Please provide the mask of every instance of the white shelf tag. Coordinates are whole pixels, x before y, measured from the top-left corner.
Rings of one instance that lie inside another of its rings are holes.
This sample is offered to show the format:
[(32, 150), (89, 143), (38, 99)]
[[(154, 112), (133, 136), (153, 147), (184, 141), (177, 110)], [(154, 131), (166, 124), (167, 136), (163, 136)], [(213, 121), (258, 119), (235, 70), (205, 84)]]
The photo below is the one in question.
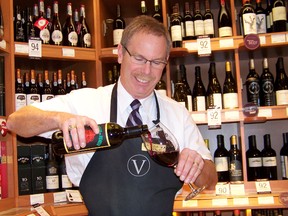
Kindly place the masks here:
[(261, 117), (272, 117), (272, 109), (259, 109), (258, 116)]
[(215, 188), (216, 194), (217, 195), (229, 195), (230, 193), (230, 187), (228, 183), (223, 184), (219, 183), (217, 183)]
[(22, 45), (24, 44), (15, 44), (15, 53), (19, 53), (28, 54), (29, 50), (28, 52), (29, 49), (27, 44)]
[(258, 204), (274, 204), (274, 197), (272, 196), (262, 196), (264, 197), (260, 196), (262, 197), (258, 197)]
[(197, 49), (198, 45), (197, 47), (197, 42), (185, 42), (184, 47), (190, 51), (196, 51), (198, 48)]
[(225, 117), (225, 119), (230, 120), (238, 120), (240, 118), (239, 111), (238, 111), (232, 110), (234, 111), (227, 111), (224, 113)]
[(37, 204), (33, 205), (33, 207), (40, 216), (50, 216), (50, 215), (41, 205)]
[(242, 198), (233, 198), (233, 204), (236, 205), (249, 205), (249, 198), (248, 197), (244, 197)]
[(44, 194), (33, 194), (31, 195), (30, 196), (30, 205), (33, 205), (38, 203), (39, 204), (43, 204), (44, 202)]
[(269, 181), (257, 181), (255, 182), (256, 188), (257, 193), (271, 193), (271, 189)]
[(266, 36), (259, 36), (260, 42), (261, 45), (265, 45), (266, 43)]
[(206, 121), (206, 114), (204, 113), (192, 113), (192, 117), (195, 122), (201, 122)]
[(28, 53), (29, 57), (37, 58), (41, 58), (42, 56), (42, 43), (40, 39), (41, 38), (31, 38), (30, 40), (29, 38), (28, 45)]
[(211, 54), (211, 39), (208, 37), (202, 36), (204, 37), (201, 37), (197, 38), (197, 43), (198, 55), (203, 56), (210, 56)]
[(66, 48), (62, 48), (62, 55), (68, 57), (75, 57), (75, 50), (73, 49)]
[(82, 197), (79, 191), (80, 190), (66, 190), (66, 194), (69, 202), (82, 202)]
[(194, 199), (196, 200), (193, 199), (191, 200), (186, 200), (188, 201), (183, 200), (182, 202), (182, 206), (185, 207), (197, 207), (198, 205), (198, 200)]
[(243, 183), (239, 183), (241, 184), (230, 184), (230, 189), (231, 195), (245, 195), (245, 187)]
[(229, 39), (223, 39), (219, 40), (219, 47), (221, 48), (234, 47), (234, 42), (233, 38)]
[(220, 128), (221, 126), (221, 110), (218, 106), (218, 108), (211, 108), (207, 109), (207, 113), (208, 127), (211, 128)]
[(286, 35), (284, 34), (273, 34), (275, 35), (271, 35), (271, 41), (272, 45), (274, 43), (282, 43), (286, 42)]
[(59, 192), (53, 193), (54, 203), (67, 202), (67, 198), (65, 190), (64, 192)]
[(218, 199), (212, 199), (212, 206), (227, 206), (228, 204), (228, 199), (226, 198), (220, 198)]

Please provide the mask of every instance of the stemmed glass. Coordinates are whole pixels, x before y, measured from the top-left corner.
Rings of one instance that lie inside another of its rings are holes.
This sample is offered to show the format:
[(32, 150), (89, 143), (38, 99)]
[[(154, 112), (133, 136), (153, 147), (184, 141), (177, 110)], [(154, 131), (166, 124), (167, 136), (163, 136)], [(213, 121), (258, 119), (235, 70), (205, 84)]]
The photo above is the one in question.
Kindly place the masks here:
[[(178, 162), (179, 152), (179, 146), (178, 142), (171, 132), (161, 123), (159, 122), (150, 129), (149, 130), (150, 133), (146, 133), (141, 136), (145, 146), (151, 158), (161, 165), (175, 168)], [(196, 187), (194, 184), (190, 183), (188, 184), (191, 190), (191, 192), (186, 196), (185, 200), (189, 200), (195, 197), (205, 189), (205, 186), (201, 187)]]

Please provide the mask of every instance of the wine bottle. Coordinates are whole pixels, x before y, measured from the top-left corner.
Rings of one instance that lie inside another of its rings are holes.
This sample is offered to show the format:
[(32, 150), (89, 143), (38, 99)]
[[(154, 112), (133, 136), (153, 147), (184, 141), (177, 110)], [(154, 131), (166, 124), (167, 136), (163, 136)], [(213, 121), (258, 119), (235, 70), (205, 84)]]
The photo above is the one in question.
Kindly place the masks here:
[(177, 47), (182, 47), (182, 29), (181, 22), (182, 22), (180, 18), (178, 9), (175, 4), (173, 7), (173, 14), (171, 16), (171, 23), (170, 21), (171, 30), (170, 28), (171, 33), (172, 45), (174, 48)]
[(281, 57), (279, 57), (276, 64), (276, 73), (275, 86), (274, 86), (276, 94), (276, 105), (287, 105), (288, 103), (288, 78), (285, 71), (284, 66), (283, 58)]
[(167, 96), (167, 89), (166, 82), (161, 78), (156, 85), (155, 88), (159, 93), (164, 95)]
[(37, 73), (37, 84), (38, 92), (40, 96), (40, 102), (41, 100), (44, 88), (43, 81), (42, 73)]
[(50, 41), (51, 36), (50, 32), (51, 33), (52, 20), (51, 16), (52, 18), (52, 14), (51, 7), (49, 4), (46, 9), (46, 20), (48, 21), (47, 28), (49, 31), (49, 39)]
[(70, 75), (71, 79), (70, 80), (70, 91), (75, 90), (76, 90), (76, 86), (75, 75), (75, 71), (73, 70), (71, 70)]
[(232, 36), (232, 24), (230, 12), (228, 10), (226, 6), (225, 0), (220, 0), (220, 10), (218, 16), (218, 27), (219, 37), (227, 37)]
[[(82, 88), (86, 88), (87, 86), (86, 76), (84, 71), (82, 71), (81, 76), (81, 83), (80, 87)], [(76, 76), (75, 74), (75, 86), (77, 90), (77, 85)]]
[(210, 4), (209, 0), (205, 0), (205, 12), (203, 17), (204, 23), (204, 35), (209, 36), (211, 38), (215, 37), (214, 36), (214, 18), (213, 14), (210, 9)]
[(28, 90), (27, 95), (27, 105), (30, 105), (36, 102), (40, 102), (40, 94), (39, 94), (37, 85), (36, 81), (36, 77), (35, 70), (33, 69), (31, 69), (30, 74), (30, 80), (29, 89), (26, 90)]
[(141, 7), (140, 5), (141, 11), (141, 15), (147, 15), (147, 11), (146, 2), (145, 1), (141, 1)]
[(194, 5), (195, 5), (194, 8), (194, 27), (195, 37), (203, 36), (205, 32), (204, 29), (204, 24), (203, 15), (201, 13), (200, 8), (200, 4), (198, 0), (195, 0)]
[(237, 137), (236, 135), (232, 135), (230, 138), (230, 141), (231, 147), (229, 151), (229, 156), (230, 160), (229, 167), (229, 176), (230, 182), (232, 182), (243, 181), (242, 164), (242, 159), (241, 152), (237, 147)]
[(83, 151), (87, 151), (111, 147), (115, 147), (119, 145), (126, 139), (140, 136), (140, 135), (148, 132), (148, 128), (147, 125), (141, 125), (129, 127), (124, 128), (116, 123), (106, 123), (104, 124), (98, 124), (99, 128), (99, 134), (95, 134), (89, 126), (85, 126), (85, 130), (86, 146), (78, 150), (73, 147), (68, 148), (63, 140), (63, 135), (62, 131), (57, 131), (53, 133), (52, 138), (53, 147), (54, 151), (57, 155), (61, 155), (69, 153), (73, 153)]
[(273, 5), (272, 11), (273, 17), (273, 28), (274, 32), (279, 32), (286, 31), (286, 27), (287, 17), (285, 3), (283, 0), (274, 0)]
[(254, 8), (251, 3), (250, 0), (242, 0), (243, 4), (239, 14), (239, 20), (241, 33), (244, 37), (245, 36), (249, 34), (257, 34), (256, 19), (256, 14)]
[(44, 73), (44, 86), (43, 93), (41, 98), (41, 102), (42, 101), (48, 100), (54, 97), (50, 83), (49, 77), (49, 73), (48, 70), (45, 70)]
[(283, 138), (283, 145), (280, 151), (281, 167), (282, 174), (282, 178), (283, 180), (287, 180), (288, 178), (288, 132), (282, 134)]
[(249, 143), (249, 148), (246, 152), (247, 168), (248, 181), (254, 181), (258, 180), (262, 178), (262, 156), (260, 150), (257, 149), (256, 138), (256, 136), (255, 135), (251, 135), (248, 137)]
[(65, 87), (66, 93), (70, 93), (71, 89), (71, 77), (70, 72), (67, 72), (66, 75), (66, 86)]
[(218, 134), (217, 137), (217, 148), (214, 153), (214, 160), (218, 177), (218, 182), (229, 182), (229, 153), (224, 144), (224, 136), (220, 134)]
[[(39, 24), (36, 26), (40, 27), (40, 31), (39, 36), (40, 37), (43, 44), (49, 44), (50, 40), (49, 22), (48, 20), (44, 18), (44, 10), (45, 12), (44, 5), (44, 0), (40, 0), (39, 3), (39, 20), (38, 20), (35, 22)], [(43, 21), (45, 21), (45, 25), (42, 26), (40, 23), (40, 26), (38, 21), (41, 19)], [(47, 14), (49, 15), (47, 16), (51, 16), (51, 14)], [(49, 12), (51, 13), (51, 11)]]
[(266, 18), (266, 13), (262, 6), (261, 0), (256, 0), (256, 7), (255, 11), (256, 15), (256, 20), (257, 34), (266, 33), (267, 31), (266, 23), (267, 25)]
[(231, 216), (240, 216), (240, 210), (237, 209), (233, 211), (233, 215)]
[(186, 72), (186, 68), (184, 64), (181, 64), (179, 67), (179, 68), (181, 75), (182, 82), (184, 85), (185, 91), (186, 89), (187, 101), (187, 107), (188, 111), (192, 111), (192, 94), (191, 89), (187, 80)]
[(264, 137), (264, 149), (260, 152), (262, 153), (263, 169), (263, 178), (265, 178), (269, 180), (277, 180), (277, 163), (276, 154), (275, 150), (271, 147), (271, 143), (270, 134), (265, 134)]
[(34, 4), (33, 9), (33, 16), (32, 21), (33, 23), (34, 35), (35, 33), (34, 37), (39, 37), (40, 33), (40, 29), (35, 26), (36, 21), (39, 19), (39, 9), (38, 4)]
[(269, 59), (265, 58), (263, 60), (263, 71), (260, 77), (260, 105), (263, 106), (274, 106), (275, 104), (274, 83), (274, 79), (273, 75), (270, 71), (268, 65), (268, 60)]
[(205, 111), (206, 109), (206, 92), (205, 87), (202, 81), (201, 74), (201, 70), (200, 66), (196, 66), (195, 69), (195, 81), (193, 89), (192, 97), (193, 103), (193, 111)]
[(190, 7), (189, 2), (185, 2), (185, 7), (184, 24), (184, 30), (185, 34), (184, 36), (184, 40), (189, 40), (193, 39), (195, 34), (194, 31), (194, 22), (193, 17), (190, 11)]
[(210, 65), (209, 72), (208, 70), (209, 76), (209, 81), (207, 89), (207, 95), (206, 93), (207, 99), (207, 110), (208, 108), (219, 107), (221, 110), (222, 108), (222, 91), (221, 86), (217, 77), (215, 65), (215, 62), (211, 62)]
[(72, 183), (69, 178), (67, 174), (66, 167), (65, 158), (63, 154), (60, 159), (59, 172), (59, 180), (60, 190), (64, 191), (70, 189), (74, 188), (73, 187)]
[(163, 18), (161, 8), (159, 2), (159, 0), (154, 0), (154, 12), (152, 16), (154, 18), (160, 22), (163, 23)]
[(178, 102), (184, 106), (188, 109), (188, 108), (187, 91), (185, 85), (182, 80), (182, 77), (180, 69), (177, 69), (177, 73), (176, 71), (177, 77), (177, 81), (175, 85), (174, 94), (173, 98)]
[(52, 87), (52, 93), (54, 96), (55, 97), (57, 95), (58, 87), (57, 72), (53, 72)]
[(266, 13), (266, 21), (267, 33), (269, 33), (273, 32), (273, 21), (272, 6), (271, 1), (273, 0), (266, 0), (266, 11), (265, 9)]
[(55, 158), (53, 151), (52, 144), (49, 144), (49, 158), (46, 165), (46, 188), (47, 192), (55, 192), (59, 191), (59, 169), (58, 164)]
[(117, 83), (118, 80), (120, 75), (119, 72), (119, 71), (116, 64), (114, 64), (113, 67), (113, 75), (114, 83)]
[(18, 5), (17, 4), (15, 8), (15, 12), (14, 29), (14, 40), (20, 42), (24, 42), (25, 40), (25, 36), (24, 27), (22, 21), (20, 6)]
[[(90, 48), (91, 46), (91, 36), (89, 28), (86, 21), (85, 5), (81, 4), (80, 11), (80, 18), (78, 27), (77, 31), (78, 37), (78, 46), (81, 47)], [(77, 22), (76, 20), (75, 22)]]
[(58, 45), (58, 46), (62, 45), (63, 38), (62, 29), (59, 19), (58, 10), (58, 1), (54, 1), (53, 8), (53, 17), (51, 29), (51, 33), (50, 44), (54, 45)]
[(72, 5), (71, 3), (67, 3), (67, 11), (66, 20), (63, 26), (62, 32), (63, 36), (63, 45), (66, 46), (77, 46), (78, 40), (78, 36), (76, 32), (76, 31), (72, 17)]
[(57, 92), (55, 96), (56, 97), (60, 95), (65, 95), (66, 93), (66, 89), (65, 91), (62, 75), (62, 70), (58, 70), (57, 73)]
[(25, 106), (26, 106), (26, 95), (24, 91), (23, 82), (23, 80), (21, 76), (21, 70), (18, 68), (16, 71), (16, 76), (15, 93), (15, 109), (16, 111), (21, 108)]
[(235, 80), (232, 74), (231, 69), (231, 63), (228, 61), (227, 60), (225, 64), (225, 68), (226, 74), (225, 79), (223, 87), (223, 101), (224, 109), (234, 108), (238, 108), (238, 100), (237, 85)]
[(250, 59), (249, 64), (249, 72), (246, 79), (246, 83), (247, 99), (248, 102), (252, 103), (257, 106), (260, 106), (260, 79), (258, 74), (255, 69), (254, 63), (254, 59)]
[(125, 28), (125, 22), (123, 18), (121, 16), (121, 11), (120, 6), (121, 5), (117, 4), (117, 16), (114, 21), (113, 24), (113, 45), (116, 46), (121, 42), (122, 35)]

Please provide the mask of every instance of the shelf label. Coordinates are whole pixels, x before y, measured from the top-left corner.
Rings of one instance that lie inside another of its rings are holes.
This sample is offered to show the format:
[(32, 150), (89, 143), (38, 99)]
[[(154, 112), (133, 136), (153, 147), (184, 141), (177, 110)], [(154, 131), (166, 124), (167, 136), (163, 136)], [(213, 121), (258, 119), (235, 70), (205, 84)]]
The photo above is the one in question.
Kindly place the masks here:
[(225, 119), (230, 120), (239, 120), (240, 116), (239, 118), (239, 111), (227, 111), (223, 114), (225, 115)]
[(197, 43), (198, 55), (201, 56), (210, 56), (211, 54), (211, 41), (210, 37), (204, 36), (200, 36), (202, 37), (197, 38)]
[(66, 195), (68, 199), (69, 202), (82, 202), (82, 198), (80, 193), (79, 190), (66, 190)]
[(65, 190), (64, 192), (59, 192), (53, 193), (54, 203), (67, 202), (67, 198)]
[(75, 50), (70, 48), (71, 49), (67, 48), (62, 48), (62, 55), (66, 57), (75, 57)]
[(184, 47), (190, 51), (197, 51), (198, 47), (197, 49), (198, 45), (197, 47), (197, 42), (185, 42), (184, 45)]
[(41, 58), (42, 56), (42, 43), (40, 39), (41, 38), (31, 37), (28, 42), (28, 54), (30, 58)]
[(230, 193), (230, 187), (228, 183), (217, 183), (215, 189), (216, 195), (229, 195)]
[(233, 204), (236, 205), (249, 205), (249, 198), (247, 197), (243, 197), (241, 198), (233, 198)]
[(39, 204), (43, 204), (44, 202), (44, 194), (33, 194), (31, 195), (30, 196), (30, 205)]
[(118, 55), (118, 49), (113, 49), (112, 52), (112, 54), (114, 54)]
[(201, 122), (206, 121), (206, 114), (204, 113), (194, 113), (193, 112), (192, 117), (195, 122)]
[(260, 196), (262, 197), (258, 197), (258, 204), (274, 204), (274, 197), (272, 196), (262, 196), (264, 197)]
[(28, 45), (24, 44), (15, 44), (15, 52), (18, 53), (28, 54), (29, 51), (27, 50), (29, 50)]
[(218, 106), (217, 108), (211, 108), (207, 109), (208, 126), (208, 128), (221, 128), (221, 110)]
[(234, 47), (234, 42), (233, 38), (229, 39), (223, 39), (219, 40), (219, 47), (221, 48)]
[(228, 199), (226, 198), (220, 198), (218, 199), (212, 199), (212, 206), (227, 206), (228, 204)]
[(37, 204), (33, 205), (33, 207), (40, 216), (50, 216), (50, 215), (41, 205)]
[(237, 183), (235, 184), (230, 184), (230, 189), (231, 195), (245, 195), (245, 187), (243, 183)]
[(286, 42), (286, 35), (284, 34), (273, 34), (275, 35), (271, 35), (271, 43), (282, 43)]
[(257, 193), (271, 193), (271, 191), (270, 182), (268, 181), (256, 181), (255, 184)]
[(259, 36), (260, 41), (260, 45), (265, 45), (266, 43), (266, 36)]
[(261, 117), (272, 117), (272, 109), (259, 109), (258, 116)]
[(1, 41), (0, 42), (0, 46), (2, 49), (6, 49), (6, 45), (7, 47), (6, 42), (7, 41), (3, 40)]
[(182, 202), (182, 206), (185, 207), (197, 207), (198, 205), (198, 200), (194, 199), (196, 200), (193, 199), (191, 200), (186, 200), (188, 201), (183, 200)]

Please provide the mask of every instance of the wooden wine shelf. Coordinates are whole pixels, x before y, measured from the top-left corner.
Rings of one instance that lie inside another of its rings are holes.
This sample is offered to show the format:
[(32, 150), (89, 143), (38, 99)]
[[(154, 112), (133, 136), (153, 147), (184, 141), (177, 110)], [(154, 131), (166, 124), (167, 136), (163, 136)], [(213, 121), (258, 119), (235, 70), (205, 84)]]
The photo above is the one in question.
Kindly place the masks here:
[[(59, 59), (63, 60), (64, 59), (70, 59), (74, 61), (76, 60), (87, 61), (95, 61), (96, 57), (96, 53), (95, 49), (91, 48), (84, 48), (74, 47), (62, 46), (44, 45), (46, 44), (42, 45), (42, 58), (49, 59)], [(15, 55), (18, 57), (28, 57), (28, 43), (20, 42), (15, 42), (15, 48), (14, 46), (15, 51)]]

